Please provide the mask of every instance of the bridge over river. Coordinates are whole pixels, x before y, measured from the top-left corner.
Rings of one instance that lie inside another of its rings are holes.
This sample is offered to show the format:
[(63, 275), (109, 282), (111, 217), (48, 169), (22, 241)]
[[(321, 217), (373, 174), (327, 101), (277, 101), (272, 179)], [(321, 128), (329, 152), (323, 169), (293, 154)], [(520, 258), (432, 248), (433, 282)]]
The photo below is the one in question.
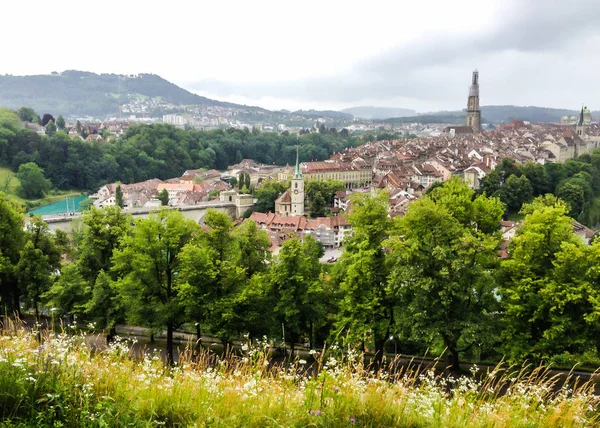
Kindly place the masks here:
[[(195, 205), (168, 207), (170, 209), (180, 211), (185, 217), (198, 223), (202, 223), (207, 210), (212, 209), (226, 213), (233, 219), (241, 218), (245, 211), (253, 206), (253, 198), (249, 195), (236, 195), (230, 198), (229, 195), (221, 200), (215, 201), (202, 202)], [(48, 225), (51, 230), (62, 230), (69, 233), (79, 224), (78, 220), (82, 213), (51, 215), (42, 216), (42, 218)], [(135, 218), (148, 218), (152, 213), (157, 211), (157, 208), (134, 208), (124, 210), (124, 212), (130, 214)]]

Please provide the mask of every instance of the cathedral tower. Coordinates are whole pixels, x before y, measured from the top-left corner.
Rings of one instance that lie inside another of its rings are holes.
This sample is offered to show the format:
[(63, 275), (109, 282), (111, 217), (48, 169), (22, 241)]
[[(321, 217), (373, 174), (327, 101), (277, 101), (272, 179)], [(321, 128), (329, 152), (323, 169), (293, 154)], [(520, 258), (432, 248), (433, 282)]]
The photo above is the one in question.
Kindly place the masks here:
[(294, 173), (293, 177), (291, 181), (291, 215), (304, 215), (304, 182), (300, 168), (299, 164), (298, 145), (297, 147), (297, 153), (296, 164)]
[(479, 103), (479, 93), (478, 72), (479, 71), (475, 70), (472, 75), (472, 83), (470, 87), (468, 101), (466, 119), (466, 125), (472, 128), (475, 133), (479, 133), (481, 130), (481, 113)]

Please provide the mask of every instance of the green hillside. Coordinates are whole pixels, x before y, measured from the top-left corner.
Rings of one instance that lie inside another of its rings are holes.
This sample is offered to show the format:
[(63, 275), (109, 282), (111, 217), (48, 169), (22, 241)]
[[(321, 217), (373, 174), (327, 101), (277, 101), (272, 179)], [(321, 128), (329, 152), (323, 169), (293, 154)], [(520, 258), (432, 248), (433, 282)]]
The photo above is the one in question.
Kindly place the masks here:
[(84, 115), (101, 116), (118, 114), (119, 106), (136, 99), (145, 98), (159, 99), (174, 105), (204, 105), (230, 107), (242, 107), (235, 104), (216, 101), (189, 92), (154, 74), (142, 74), (131, 76), (112, 74), (99, 74), (69, 70), (61, 73), (55, 73), (48, 75), (19, 76), (5, 75), (0, 77), (0, 102), (3, 107), (17, 109), (22, 106), (28, 106), (39, 112), (49, 112), (66, 115)]

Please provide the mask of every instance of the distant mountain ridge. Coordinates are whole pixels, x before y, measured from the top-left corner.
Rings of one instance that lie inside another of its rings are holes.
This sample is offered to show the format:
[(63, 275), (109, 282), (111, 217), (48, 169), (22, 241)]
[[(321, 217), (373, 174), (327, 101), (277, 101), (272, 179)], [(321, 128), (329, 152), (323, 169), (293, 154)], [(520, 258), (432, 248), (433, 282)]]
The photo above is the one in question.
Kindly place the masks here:
[[(579, 117), (580, 110), (563, 109), (532, 106), (494, 105), (481, 107), (482, 117), (485, 121), (498, 124), (502, 122), (508, 123), (513, 120), (521, 120), (533, 122), (559, 123), (564, 116), (573, 117), (571, 116)], [(465, 110), (461, 111), (446, 111), (431, 113), (427, 115), (442, 116), (465, 116)], [(597, 110), (591, 113), (596, 122), (600, 114)]]
[(358, 106), (341, 110), (341, 112), (350, 114), (355, 117), (369, 120), (374, 119), (383, 119), (395, 117), (407, 117), (414, 116), (417, 114), (415, 110), (403, 108), (382, 107), (364, 106)]
[[(508, 123), (514, 120), (521, 120), (536, 123), (559, 123), (565, 115), (570, 118), (574, 117), (579, 118), (580, 110), (561, 109), (532, 106), (524, 106), (503, 105), (499, 106), (481, 106), (482, 123), (490, 123), (499, 124), (502, 122)], [(453, 111), (441, 111), (424, 113), (420, 113), (415, 116), (389, 117), (384, 119), (373, 120), (377, 123), (401, 124), (406, 123), (421, 123), (425, 124), (438, 123), (460, 124), (464, 122), (466, 113), (465, 110), (457, 110)], [(600, 111), (592, 111), (592, 120), (597, 122), (600, 117)]]
[[(187, 105), (199, 105), (244, 108), (249, 107), (214, 100), (194, 94), (154, 74), (121, 75), (115, 74), (101, 74), (72, 70), (46, 75), (15, 76), (7, 75), (0, 76), (0, 106), (16, 109), (22, 106), (28, 106), (39, 112), (49, 112), (66, 115), (87, 115), (96, 116), (119, 115), (119, 106), (140, 98), (157, 99), (176, 106)], [(260, 110), (264, 110), (257, 107), (251, 107)]]

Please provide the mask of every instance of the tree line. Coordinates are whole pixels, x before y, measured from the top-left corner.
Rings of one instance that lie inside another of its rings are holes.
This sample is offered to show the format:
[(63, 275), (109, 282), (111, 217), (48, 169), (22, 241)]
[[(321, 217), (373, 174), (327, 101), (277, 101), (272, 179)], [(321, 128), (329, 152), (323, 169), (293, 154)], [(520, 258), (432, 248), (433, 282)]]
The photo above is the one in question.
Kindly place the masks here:
[(1, 256), (0, 285), (3, 307), (9, 314), (22, 308), (56, 308), (56, 315), (73, 316), (111, 330), (118, 322), (144, 326), (155, 332), (167, 330), (167, 354), (172, 361), (174, 330), (196, 324), (198, 337), (209, 332), (227, 345), (245, 333), (255, 338), (265, 336), (292, 344), (308, 342), (314, 347), (338, 341), (362, 350), (371, 349), (380, 360), (391, 335), (400, 353), (421, 354), (446, 350), (452, 367), (457, 368), (461, 358), (511, 361), (559, 359), (598, 362), (600, 302), (599, 275), (600, 241), (587, 245), (574, 234), (569, 205), (551, 194), (537, 197), (520, 210), (525, 219), (505, 253), (501, 252), (502, 236), (499, 224), (506, 206), (497, 197), (478, 194), (456, 178), (435, 189), (411, 205), (404, 217), (389, 218), (387, 193), (353, 195), (349, 218), (354, 231), (343, 247), (343, 254), (335, 264), (319, 264), (323, 249), (312, 236), (287, 238), (277, 256), (270, 257), (268, 235), (249, 220), (236, 227), (225, 214), (207, 211), (203, 227), (170, 210), (158, 211), (149, 218), (134, 221), (117, 207), (86, 211), (70, 240), (60, 232), (53, 236), (41, 220), (33, 218), (24, 232), (22, 214), (5, 196), (0, 197)]
[[(3, 109), (0, 120), (0, 165), (7, 166), (16, 172), (21, 164), (33, 162), (45, 171), (46, 176), (57, 189), (95, 190), (105, 184), (114, 182), (133, 183), (153, 178), (166, 179), (179, 176), (187, 169), (216, 169), (223, 170), (244, 158), (251, 158), (260, 163), (281, 165), (294, 164), (296, 155), (296, 145), (299, 145), (300, 158), (307, 161), (327, 159), (334, 153), (351, 146), (361, 145), (361, 139), (338, 133), (319, 134), (313, 133), (300, 136), (294, 136), (235, 129), (205, 131), (179, 129), (166, 124), (143, 125), (132, 125), (122, 137), (103, 142), (87, 143), (78, 138), (72, 138), (58, 128), (47, 135), (40, 135), (22, 126), (17, 115), (10, 111)], [(30, 116), (36, 113), (26, 112)]]
[(492, 171), (483, 178), (479, 190), (487, 195), (499, 197), (506, 206), (508, 214), (518, 213), (524, 203), (529, 203), (536, 197), (551, 193), (560, 198), (568, 204), (569, 210), (568, 215), (587, 226), (594, 227), (600, 222), (599, 206), (600, 188), (600, 149), (589, 154), (585, 154), (574, 159), (570, 159), (563, 163), (547, 163), (543, 165), (531, 162), (524, 164), (516, 164), (512, 159), (505, 159)]

